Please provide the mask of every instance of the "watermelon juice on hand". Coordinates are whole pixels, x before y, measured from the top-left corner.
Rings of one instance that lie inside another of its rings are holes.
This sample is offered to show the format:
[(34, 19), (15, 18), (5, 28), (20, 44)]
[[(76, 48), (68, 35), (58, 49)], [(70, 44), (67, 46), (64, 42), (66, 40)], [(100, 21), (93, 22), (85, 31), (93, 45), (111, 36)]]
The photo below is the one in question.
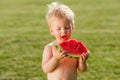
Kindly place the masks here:
[[(79, 58), (79, 55), (84, 54), (90, 53), (89, 52), (87, 48), (82, 42), (72, 39), (70, 40), (68, 40), (59, 44), (60, 48), (65, 51), (67, 52), (66, 56), (72, 58)], [(57, 46), (56, 46), (57, 48), (59, 47)]]

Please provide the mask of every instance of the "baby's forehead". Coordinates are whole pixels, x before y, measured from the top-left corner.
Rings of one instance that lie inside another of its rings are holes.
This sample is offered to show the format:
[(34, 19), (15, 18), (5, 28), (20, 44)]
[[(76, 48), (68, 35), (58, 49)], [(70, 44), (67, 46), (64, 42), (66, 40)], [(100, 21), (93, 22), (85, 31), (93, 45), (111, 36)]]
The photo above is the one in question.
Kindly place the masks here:
[(49, 27), (56, 26), (69, 26), (73, 24), (72, 21), (71, 21), (68, 19), (64, 17), (64, 18), (53, 16), (55, 17), (50, 17), (48, 21), (48, 23)]
[(51, 17), (49, 20), (49, 22), (58, 21), (58, 22), (61, 21), (65, 23), (65, 24), (69, 24), (72, 23), (71, 20), (68, 19), (64, 17), (65, 18), (55, 17)]

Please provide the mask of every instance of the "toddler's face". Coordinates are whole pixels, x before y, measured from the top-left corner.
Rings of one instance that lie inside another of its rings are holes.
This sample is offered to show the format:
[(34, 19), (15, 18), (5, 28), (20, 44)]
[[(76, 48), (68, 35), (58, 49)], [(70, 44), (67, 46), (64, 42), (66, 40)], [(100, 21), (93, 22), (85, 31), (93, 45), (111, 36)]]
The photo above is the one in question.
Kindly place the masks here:
[(62, 42), (70, 38), (73, 26), (70, 22), (70, 21), (64, 19), (54, 18), (53, 18), (50, 24), (50, 33), (55, 36), (55, 37), (58, 42)]

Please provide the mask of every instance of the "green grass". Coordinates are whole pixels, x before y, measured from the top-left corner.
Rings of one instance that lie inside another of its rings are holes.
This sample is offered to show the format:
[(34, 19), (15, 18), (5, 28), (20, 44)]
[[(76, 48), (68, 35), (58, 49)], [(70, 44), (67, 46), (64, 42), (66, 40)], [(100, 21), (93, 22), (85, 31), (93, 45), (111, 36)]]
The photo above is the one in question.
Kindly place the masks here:
[[(42, 52), (45, 45), (46, 44), (51, 41), (55, 38), (49, 34), (49, 32), (45, 18), (47, 7), (46, 5), (55, 0), (16, 0), (0, 0), (0, 80), (46, 80), (46, 75), (42, 70), (41, 66)], [(88, 60), (89, 66), (89, 70), (86, 72), (82, 74), (78, 73), (78, 80), (119, 80), (120, 70), (120, 63), (119, 65), (120, 57), (120, 23), (120, 0), (58, 0), (61, 2), (67, 5), (74, 11), (75, 15), (75, 28), (73, 32), (72, 38), (74, 38), (78, 40), (82, 40), (87, 46), (91, 52), (90, 56)]]

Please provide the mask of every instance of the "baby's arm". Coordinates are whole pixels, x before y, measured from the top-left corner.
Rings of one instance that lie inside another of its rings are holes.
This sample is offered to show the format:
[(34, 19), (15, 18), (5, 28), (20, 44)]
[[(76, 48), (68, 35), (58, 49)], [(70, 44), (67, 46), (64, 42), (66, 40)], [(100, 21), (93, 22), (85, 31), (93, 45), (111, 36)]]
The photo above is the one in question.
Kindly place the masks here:
[(81, 54), (79, 59), (78, 60), (78, 70), (81, 72), (85, 72), (87, 70), (88, 66), (87, 62), (86, 62), (89, 55), (88, 53), (86, 54)]
[(47, 73), (53, 71), (56, 67), (58, 63), (58, 60), (52, 56), (52, 49), (50, 45), (46, 45), (43, 52), (42, 63), (42, 67), (44, 72)]
[(42, 65), (43, 70), (46, 74), (47, 73), (51, 72), (55, 70), (58, 64), (58, 61), (64, 57), (63, 53), (59, 53), (55, 48), (55, 47), (50, 46), (52, 45), (49, 45), (45, 46), (43, 54)]

